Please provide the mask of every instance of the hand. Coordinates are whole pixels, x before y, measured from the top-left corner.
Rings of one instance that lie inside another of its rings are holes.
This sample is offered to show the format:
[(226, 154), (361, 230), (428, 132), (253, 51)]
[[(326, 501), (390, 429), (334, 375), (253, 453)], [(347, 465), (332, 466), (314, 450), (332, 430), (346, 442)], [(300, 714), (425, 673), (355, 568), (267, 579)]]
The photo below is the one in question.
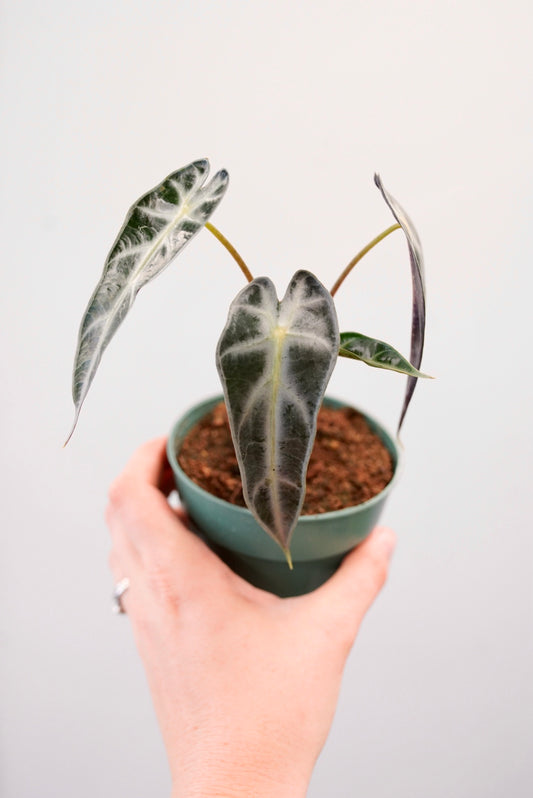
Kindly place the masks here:
[(127, 575), (131, 585), (122, 598), (143, 661), (170, 764), (174, 798), (250, 796), (276, 798), (305, 796), (314, 765), (332, 722), (345, 662), (365, 613), (383, 585), (394, 546), (393, 532), (379, 527), (359, 547), (347, 555), (337, 573), (320, 588), (305, 596), (283, 599), (256, 588), (237, 576), (188, 528), (183, 513), (172, 509), (165, 496), (173, 489), (173, 478), (165, 456), (165, 443), (162, 438), (141, 447), (111, 488), (107, 519), (113, 543), (109, 562), (116, 582)]

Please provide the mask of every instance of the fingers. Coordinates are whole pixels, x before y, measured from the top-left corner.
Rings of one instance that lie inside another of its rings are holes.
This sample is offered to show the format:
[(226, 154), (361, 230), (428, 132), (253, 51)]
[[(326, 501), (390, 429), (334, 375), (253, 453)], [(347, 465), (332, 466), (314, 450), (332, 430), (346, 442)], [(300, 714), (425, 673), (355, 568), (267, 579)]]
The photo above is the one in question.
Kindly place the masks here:
[(391, 558), (395, 547), (395, 534), (391, 529), (384, 527), (376, 527), (370, 536), (346, 556), (339, 569), (323, 587), (324, 592), (328, 594), (329, 600), (344, 603), (348, 603), (351, 607), (351, 611), (363, 617), (385, 583)]
[(165, 453), (165, 438), (158, 438), (143, 445), (133, 454), (123, 471), (115, 480), (109, 489), (109, 501), (106, 517), (112, 533), (125, 530), (130, 543), (138, 549), (148, 544), (173, 538), (182, 532), (190, 534), (182, 520), (169, 505), (164, 494), (164, 488), (168, 488), (168, 465)]
[(167, 496), (173, 490), (175, 486), (171, 467), (166, 456), (166, 440), (163, 436), (144, 444), (135, 452), (129, 461), (121, 477), (127, 479), (132, 477), (158, 488)]
[(395, 546), (395, 533), (386, 527), (376, 527), (370, 536), (346, 556), (337, 572), (323, 585), (307, 597), (314, 606), (314, 611), (319, 613), (325, 623), (337, 630), (350, 648), (352, 644), (365, 614), (379, 593), (386, 580), (390, 562)]
[(118, 579), (128, 575), (131, 568), (140, 568), (156, 590), (169, 593), (178, 585), (180, 592), (187, 592), (193, 585), (213, 578), (213, 569), (222, 568), (222, 563), (195, 534), (188, 529), (184, 522), (184, 514), (172, 510), (160, 488), (165, 479), (165, 440), (161, 438), (143, 445), (135, 452), (123, 472), (114, 482), (110, 489), (106, 518), (113, 541), (113, 574)]

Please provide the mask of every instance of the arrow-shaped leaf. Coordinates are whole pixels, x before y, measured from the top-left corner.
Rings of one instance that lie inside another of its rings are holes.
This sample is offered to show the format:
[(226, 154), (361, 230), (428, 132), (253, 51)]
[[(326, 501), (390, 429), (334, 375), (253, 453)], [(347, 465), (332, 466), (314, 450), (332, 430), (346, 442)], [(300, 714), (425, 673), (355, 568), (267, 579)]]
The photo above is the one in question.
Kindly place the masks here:
[[(424, 345), (425, 327), (425, 295), (424, 270), (422, 249), (418, 235), (411, 221), (403, 209), (391, 195), (383, 187), (380, 177), (376, 174), (374, 178), (376, 184), (396, 220), (400, 225), (406, 237), (410, 255), (412, 282), (412, 316), (410, 361), (417, 370), (421, 364)], [(409, 376), (407, 383), (398, 429), (399, 432), (416, 386), (417, 376)]]
[(430, 378), (429, 375), (424, 374), (417, 369), (393, 347), (385, 342), (354, 332), (340, 333), (340, 343), (339, 356), (355, 359), (363, 362), (370, 366), (394, 371), (418, 378)]
[(171, 261), (202, 228), (222, 199), (228, 184), (228, 173), (224, 170), (219, 171), (210, 182), (204, 185), (209, 169), (208, 160), (199, 160), (171, 174), (160, 184), (140, 198), (130, 209), (105, 263), (103, 274), (91, 298), (81, 324), (74, 366), (72, 391), (75, 408), (75, 419), (69, 439), (76, 425), (80, 411), (105, 349), (130, 309), (139, 290), (168, 266)]
[(281, 546), (290, 562), (289, 542), (303, 503), (307, 468), (315, 435), (317, 414), (338, 353), (339, 337), (336, 313), (331, 295), (312, 273), (300, 270), (294, 276), (282, 301), (278, 301), (273, 283), (266, 277), (257, 278), (240, 292), (230, 307), (228, 319), (218, 345), (217, 364), (223, 385), (233, 439), (241, 472), (245, 501), (260, 524)]

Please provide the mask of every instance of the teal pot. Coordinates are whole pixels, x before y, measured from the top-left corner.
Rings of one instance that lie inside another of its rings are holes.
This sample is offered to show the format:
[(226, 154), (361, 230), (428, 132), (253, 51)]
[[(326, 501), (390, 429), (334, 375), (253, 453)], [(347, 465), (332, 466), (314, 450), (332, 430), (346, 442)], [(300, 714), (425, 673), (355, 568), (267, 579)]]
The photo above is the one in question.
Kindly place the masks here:
[[(377, 433), (391, 453), (394, 470), (393, 478), (383, 491), (368, 501), (355, 506), (336, 511), (301, 517), (294, 531), (290, 546), (294, 568), (290, 570), (281, 549), (259, 525), (248, 509), (234, 505), (212, 495), (200, 487), (188, 477), (178, 464), (178, 452), (188, 431), (223, 398), (218, 396), (193, 406), (175, 425), (168, 440), (167, 449), (168, 459), (172, 467), (181, 501), (194, 525), (209, 544), (234, 571), (256, 586), (282, 596), (298, 595), (311, 591), (327, 580), (337, 569), (345, 554), (366, 538), (376, 524), (389, 494), (398, 479), (400, 455), (398, 444), (382, 426), (367, 414), (363, 414), (372, 430)], [(344, 403), (327, 398), (324, 403), (333, 407), (343, 407)]]

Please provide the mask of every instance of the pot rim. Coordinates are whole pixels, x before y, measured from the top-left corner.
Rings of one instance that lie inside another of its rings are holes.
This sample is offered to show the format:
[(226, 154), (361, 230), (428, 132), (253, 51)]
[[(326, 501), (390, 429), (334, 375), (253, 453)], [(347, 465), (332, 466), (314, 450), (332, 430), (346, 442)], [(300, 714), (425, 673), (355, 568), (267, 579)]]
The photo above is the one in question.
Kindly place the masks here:
[[(332, 397), (325, 397), (324, 402), (335, 407), (350, 407), (361, 413), (370, 424), (373, 431), (377, 433), (390, 452), (393, 460), (394, 471), (390, 482), (378, 493), (367, 501), (340, 509), (317, 514), (299, 515), (298, 524), (311, 524), (319, 519), (327, 520), (341, 517), (351, 514), (355, 511), (369, 508), (381, 501), (392, 489), (399, 480), (403, 467), (403, 448), (399, 439), (391, 434), (383, 424), (365, 411), (348, 402)], [(205, 412), (188, 428), (185, 434), (217, 403), (224, 400), (224, 396), (220, 394), (196, 403), (183, 413), (174, 424), (168, 437), (166, 449), (169, 463), (192, 488), (210, 497), (210, 501), (225, 507), (229, 506), (238, 514), (253, 516), (248, 508), (233, 504), (212, 494), (192, 480), (179, 464), (176, 452), (176, 443), (178, 436), (178, 428), (182, 425), (185, 418), (193, 412), (205, 408)]]

